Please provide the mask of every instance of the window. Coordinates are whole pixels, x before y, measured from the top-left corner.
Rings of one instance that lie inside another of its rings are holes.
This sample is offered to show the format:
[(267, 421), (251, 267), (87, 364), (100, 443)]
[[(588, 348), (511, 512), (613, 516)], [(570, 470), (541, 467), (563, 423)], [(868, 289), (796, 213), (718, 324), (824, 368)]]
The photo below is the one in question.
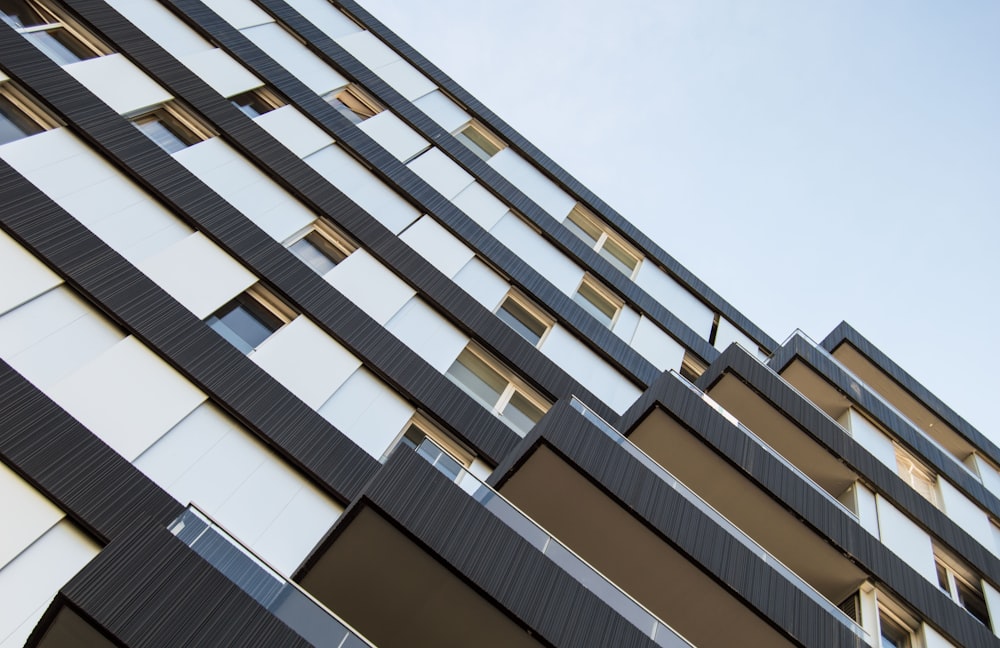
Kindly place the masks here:
[(488, 407), (511, 427), (524, 436), (551, 406), (510, 375), (510, 372), (492, 360), (488, 360), (485, 354), (466, 347), (447, 371), (447, 375), (468, 393)]
[(317, 274), (324, 275), (342, 261), (357, 248), (334, 228), (323, 220), (317, 220), (308, 228), (294, 237), (288, 249), (301, 260), (312, 268)]
[(0, 145), (30, 136), (56, 126), (56, 122), (32, 105), (29, 100), (10, 83), (1, 83), (0, 88)]
[(942, 551), (935, 547), (935, 561), (939, 587), (959, 605), (987, 627), (991, 627), (988, 610), (981, 584), (981, 578), (972, 570), (950, 556), (944, 555)]
[(513, 329), (530, 343), (538, 347), (553, 324), (552, 319), (542, 314), (538, 308), (533, 305), (525, 298), (519, 294), (511, 292), (505, 297), (496, 311), (497, 317)]
[(697, 381), (707, 368), (694, 356), (689, 351), (685, 351), (679, 372), (682, 377), (693, 383)]
[(100, 56), (111, 51), (98, 42), (96, 38), (84, 31), (80, 25), (68, 19), (66, 15), (57, 11), (53, 3), (42, 0), (0, 0), (0, 18), (23, 36), (45, 55), (59, 65), (63, 65)]
[(609, 291), (601, 286), (590, 277), (585, 277), (573, 297), (574, 301), (606, 327), (611, 328), (617, 316), (623, 305), (622, 301), (616, 297)]
[(252, 119), (280, 107), (284, 104), (275, 94), (268, 89), (262, 87), (235, 95), (229, 98), (231, 103), (245, 114)]
[(879, 609), (880, 645), (883, 648), (911, 648), (910, 638), (911, 634), (907, 628), (893, 616), (883, 609)]
[(506, 147), (505, 143), (476, 121), (472, 121), (453, 134), (460, 142), (485, 162), (502, 149)]
[(397, 443), (409, 446), (453, 480), (457, 478), (463, 469), (471, 465), (473, 454), (465, 449), (460, 445), (428, 422), (422, 416), (418, 415), (405, 428), (403, 434)]
[(581, 205), (577, 204), (571, 211), (564, 222), (565, 226), (575, 235), (613, 265), (618, 270), (630, 278), (634, 277), (643, 258), (641, 254)]
[(201, 141), (211, 138), (214, 134), (175, 104), (171, 103), (127, 117), (138, 130), (168, 153), (173, 154)]
[(936, 506), (939, 506), (937, 491), (936, 475), (919, 463), (900, 446), (895, 445), (898, 474), (905, 481), (923, 497)]
[(336, 90), (323, 96), (324, 100), (353, 123), (357, 124), (383, 111), (384, 107), (360, 88), (352, 84), (342, 89)]
[(247, 354), (255, 349), (276, 331), (295, 316), (294, 312), (258, 284), (242, 293), (218, 310), (206, 320), (206, 324), (241, 351)]

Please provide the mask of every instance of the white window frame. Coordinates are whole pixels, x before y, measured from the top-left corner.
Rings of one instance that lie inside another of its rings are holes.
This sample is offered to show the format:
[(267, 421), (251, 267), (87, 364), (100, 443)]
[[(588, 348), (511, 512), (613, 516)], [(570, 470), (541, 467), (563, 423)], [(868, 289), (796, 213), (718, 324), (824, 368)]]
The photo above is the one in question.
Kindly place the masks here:
[(289, 248), (301, 240), (311, 236), (317, 237), (322, 240), (320, 244), (310, 241), (320, 252), (326, 254), (324, 248), (328, 248), (343, 258), (335, 261), (331, 256), (325, 255), (337, 266), (359, 248), (358, 246), (338, 229), (322, 218), (318, 218), (310, 224), (285, 241), (285, 247)]
[[(480, 122), (477, 120), (473, 119), (461, 126), (452, 133), (461, 143), (483, 161), (487, 161), (507, 147), (507, 143), (493, 133)], [(465, 135), (465, 131), (470, 129), (498, 150), (491, 153), (484, 149), (467, 135)]]
[[(592, 291), (598, 296), (604, 299), (608, 304), (614, 308), (614, 313), (607, 324), (601, 323), (606, 326), (609, 330), (613, 329), (624, 307), (624, 300), (605, 287), (588, 273), (583, 278), (572, 296), (575, 302), (577, 296), (588, 301), (592, 304), (594, 303), (579, 291), (585, 286)], [(594, 317), (591, 313), (587, 313)]]
[[(935, 545), (934, 552), (935, 568), (940, 567), (945, 573), (946, 578), (947, 594), (958, 606), (963, 608), (971, 615), (978, 620), (962, 603), (958, 587), (959, 582), (978, 593), (987, 609), (987, 628), (992, 629), (993, 619), (989, 609), (981, 579), (969, 568), (963, 565), (960, 561), (956, 560)], [(940, 587), (940, 573), (938, 577)]]
[[(339, 101), (347, 107), (359, 120), (354, 124), (359, 124), (364, 121), (371, 118), (385, 110), (383, 105), (363, 89), (355, 84), (351, 83), (346, 86), (334, 90), (326, 94), (322, 95), (322, 99), (333, 107), (336, 111), (341, 112), (339, 108), (330, 103), (332, 99)], [(372, 114), (364, 115), (359, 113), (352, 108), (348, 102), (344, 101), (342, 97), (345, 95), (351, 99), (358, 102)]]
[(936, 507), (941, 508), (941, 499), (938, 486), (938, 476), (915, 459), (910, 453), (897, 443), (894, 444), (897, 468), (897, 474), (919, 494)]
[(890, 610), (880, 602), (877, 607), (878, 617), (878, 635), (876, 639), (881, 646), (883, 620), (886, 619), (904, 633), (906, 634), (906, 645), (900, 648), (916, 648), (916, 633), (911, 624), (904, 621), (901, 617)]
[[(600, 255), (609, 241), (620, 247), (626, 254), (635, 259), (635, 264), (630, 272), (625, 272), (612, 263), (615, 268), (631, 279), (635, 278), (644, 260), (644, 255), (595, 215), (578, 202), (571, 210), (564, 220), (564, 224), (568, 221), (580, 229), (584, 229), (577, 220), (584, 222), (600, 232), (596, 242), (592, 245), (592, 249)], [(589, 241), (580, 240), (590, 245)]]
[(552, 317), (546, 314), (536, 305), (529, 299), (520, 292), (515, 289), (511, 289), (500, 301), (493, 312), (499, 316), (499, 312), (503, 309), (504, 304), (509, 300), (513, 302), (523, 309), (539, 323), (545, 328), (539, 339), (534, 345), (537, 349), (541, 347), (554, 327), (555, 321)]

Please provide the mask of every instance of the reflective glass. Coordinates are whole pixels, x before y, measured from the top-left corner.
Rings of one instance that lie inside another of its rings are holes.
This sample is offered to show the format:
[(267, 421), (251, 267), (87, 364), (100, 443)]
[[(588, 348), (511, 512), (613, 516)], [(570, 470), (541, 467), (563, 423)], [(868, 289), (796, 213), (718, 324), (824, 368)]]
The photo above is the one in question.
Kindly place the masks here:
[(504, 322), (533, 345), (539, 342), (547, 327), (530, 312), (514, 300), (507, 298), (497, 312), (497, 316)]
[(0, 145), (41, 132), (45, 129), (33, 121), (5, 97), (0, 96)]
[(464, 350), (447, 372), (453, 380), (491, 407), (496, 404), (501, 394), (507, 385), (507, 381), (502, 376), (473, 354)]

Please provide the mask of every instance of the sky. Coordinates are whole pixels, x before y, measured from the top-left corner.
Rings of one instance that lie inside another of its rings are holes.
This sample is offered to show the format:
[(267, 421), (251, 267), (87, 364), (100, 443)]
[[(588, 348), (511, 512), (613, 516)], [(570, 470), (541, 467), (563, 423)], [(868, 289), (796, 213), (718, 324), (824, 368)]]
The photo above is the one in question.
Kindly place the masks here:
[(835, 2), (788, 0), (517, 0), (478, 2), (471, 0), (360, 0), (363, 6), (577, 178), (779, 342), (798, 327), (819, 341), (844, 319), (976, 427), (1000, 444), (1000, 425), (991, 413), (1000, 380), (990, 367), (1000, 353), (998, 290), (1000, 223), (1000, 3), (990, 0), (842, 0)]

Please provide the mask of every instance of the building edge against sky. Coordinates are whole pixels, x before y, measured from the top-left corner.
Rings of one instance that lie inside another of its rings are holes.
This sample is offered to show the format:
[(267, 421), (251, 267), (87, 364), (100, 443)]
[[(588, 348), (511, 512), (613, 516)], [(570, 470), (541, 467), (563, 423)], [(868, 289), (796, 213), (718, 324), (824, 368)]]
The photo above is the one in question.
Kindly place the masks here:
[(591, 646), (772, 645), (1000, 646), (1000, 449), (846, 323), (817, 343), (797, 331), (782, 343), (772, 338), (355, 3), (314, 0), (0, 0), (0, 265), (0, 468), (7, 525), (0, 544), (0, 646), (363, 645)]

